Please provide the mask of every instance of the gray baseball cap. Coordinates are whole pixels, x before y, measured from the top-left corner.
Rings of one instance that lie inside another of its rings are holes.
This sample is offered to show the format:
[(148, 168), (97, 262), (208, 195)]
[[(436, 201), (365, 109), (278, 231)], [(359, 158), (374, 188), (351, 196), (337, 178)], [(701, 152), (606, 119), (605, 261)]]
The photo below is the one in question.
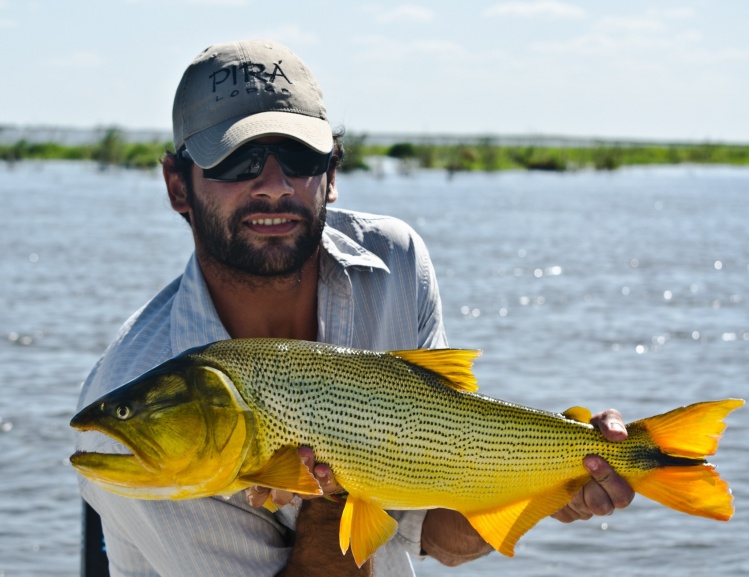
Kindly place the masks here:
[(211, 168), (219, 163), (238, 147), (248, 141), (262, 136), (277, 135), (293, 138), (322, 153), (326, 153), (333, 149), (333, 137), (322, 98), (322, 93), (314, 76), (298, 56), (284, 46), (272, 41), (261, 40), (224, 43), (211, 46), (198, 55), (187, 68), (177, 89), (173, 107), (173, 137), (176, 151), (185, 146), (195, 163), (202, 168)]

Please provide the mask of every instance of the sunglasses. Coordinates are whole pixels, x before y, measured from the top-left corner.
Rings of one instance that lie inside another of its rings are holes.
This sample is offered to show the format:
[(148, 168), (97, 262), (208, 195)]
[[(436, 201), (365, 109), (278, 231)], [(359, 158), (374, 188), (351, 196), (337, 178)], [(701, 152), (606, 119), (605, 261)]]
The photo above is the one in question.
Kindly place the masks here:
[[(320, 175), (328, 171), (334, 152), (320, 153), (298, 142), (286, 142), (277, 144), (264, 144), (250, 143), (242, 146), (213, 168), (203, 169), (203, 177), (209, 180), (223, 182), (235, 182), (253, 179), (260, 175), (264, 167), (268, 155), (273, 154), (287, 177), (308, 177)], [(193, 162), (187, 150), (183, 149), (179, 154), (181, 158)]]

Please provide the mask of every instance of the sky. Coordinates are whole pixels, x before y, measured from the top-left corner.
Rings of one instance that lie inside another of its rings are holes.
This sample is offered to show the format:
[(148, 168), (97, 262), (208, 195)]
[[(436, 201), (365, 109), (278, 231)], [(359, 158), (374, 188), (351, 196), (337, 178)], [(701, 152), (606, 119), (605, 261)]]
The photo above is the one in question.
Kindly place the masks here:
[(432, 0), (422, 2), (323, 0), (0, 0), (0, 125), (93, 128), (111, 126), (136, 130), (170, 130), (172, 98), (183, 71), (195, 55), (213, 43), (248, 38), (271, 38), (289, 46), (312, 68), (322, 87), (331, 123), (356, 134), (554, 135), (609, 138), (749, 143), (749, 0), (502, 0), (498, 1)]

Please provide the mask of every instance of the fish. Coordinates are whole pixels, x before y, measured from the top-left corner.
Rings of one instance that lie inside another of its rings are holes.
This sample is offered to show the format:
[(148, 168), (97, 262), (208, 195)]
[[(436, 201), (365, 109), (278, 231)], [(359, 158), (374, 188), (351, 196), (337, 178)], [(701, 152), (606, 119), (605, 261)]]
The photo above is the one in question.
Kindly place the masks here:
[[(304, 495), (321, 495), (323, 491), (298, 454), (298, 447), (311, 447), (318, 462), (327, 463), (346, 494), (339, 531), (339, 545), (344, 554), (350, 549), (359, 567), (397, 532), (397, 521), (386, 511), (446, 508), (460, 512), (489, 544), (504, 555), (513, 556), (516, 542), (539, 521), (563, 507), (591, 477), (582, 465), (585, 455), (600, 454), (639, 494), (687, 514), (726, 521), (734, 514), (732, 491), (706, 459), (716, 452), (729, 413), (745, 404), (742, 398), (700, 402), (627, 424), (628, 439), (611, 443), (590, 423), (591, 411), (579, 406), (558, 414), (480, 395), (472, 364), (481, 351), (466, 349), (424, 349), (378, 352), (305, 341), (278, 339), (233, 339), (190, 349), (114, 390), (82, 409), (70, 422), (73, 429), (102, 432), (125, 445), (130, 455), (78, 451), (69, 459), (78, 472), (100, 486), (122, 496), (143, 499), (182, 499), (233, 494), (254, 484)], [(270, 497), (265, 506), (275, 509)]]

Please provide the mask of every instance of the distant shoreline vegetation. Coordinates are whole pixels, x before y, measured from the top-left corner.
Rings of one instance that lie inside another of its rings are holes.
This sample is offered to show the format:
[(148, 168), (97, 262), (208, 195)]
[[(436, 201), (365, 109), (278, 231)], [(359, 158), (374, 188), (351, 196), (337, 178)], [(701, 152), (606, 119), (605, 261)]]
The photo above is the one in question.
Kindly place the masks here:
[[(569, 145), (501, 144), (491, 137), (466, 138), (457, 142), (419, 137), (418, 142), (405, 141), (385, 144), (370, 140), (367, 135), (344, 135), (346, 157), (342, 168), (344, 172), (358, 170), (381, 170), (381, 158), (395, 159), (400, 172), (407, 173), (420, 168), (446, 170), (450, 172), (465, 171), (495, 171), (513, 169), (552, 171), (568, 171), (582, 169), (613, 170), (623, 166), (642, 165), (708, 164), (749, 165), (749, 145), (713, 143), (674, 144), (594, 141), (586, 145)], [(132, 142), (127, 140), (123, 132), (115, 127), (105, 130), (99, 141), (89, 144), (64, 144), (57, 142), (34, 142), (22, 139), (10, 144), (0, 144), (0, 160), (11, 162), (31, 159), (38, 160), (83, 160), (96, 161), (102, 165), (144, 169), (157, 167), (165, 151), (173, 148), (171, 142)]]

